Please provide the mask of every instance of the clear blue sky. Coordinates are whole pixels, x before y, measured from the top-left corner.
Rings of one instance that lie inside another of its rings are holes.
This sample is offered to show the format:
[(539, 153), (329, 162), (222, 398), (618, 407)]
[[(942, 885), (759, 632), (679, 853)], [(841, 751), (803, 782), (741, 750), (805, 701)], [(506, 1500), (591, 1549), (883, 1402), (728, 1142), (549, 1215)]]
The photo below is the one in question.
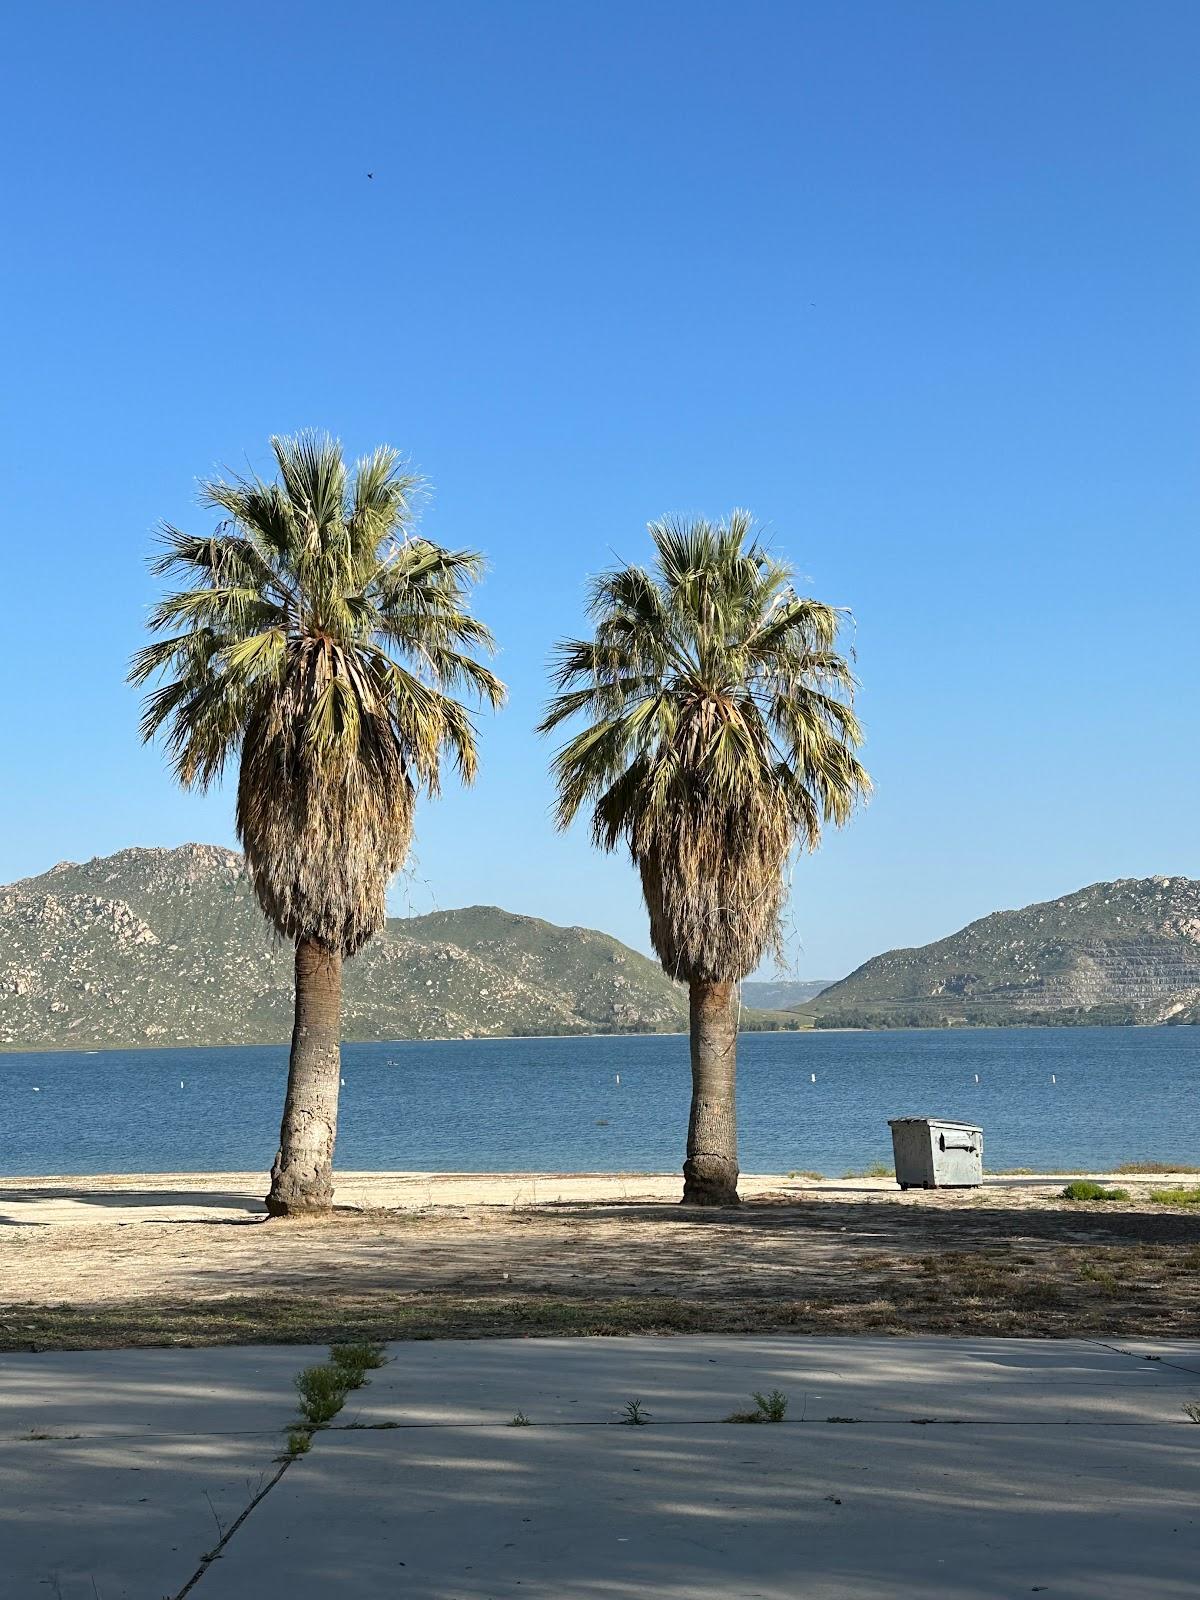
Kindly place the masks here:
[(885, 3), (357, 3), (49, 4), (9, 12), (3, 65), (4, 637), (0, 660), (0, 881), (131, 844), (233, 839), (231, 795), (183, 796), (136, 736), (136, 700), (121, 680), (154, 588), (142, 563), (157, 518), (201, 529), (194, 479), (220, 465), (264, 465), (268, 435), (317, 425), (357, 450), (392, 441), (432, 480), (428, 534), (483, 548), (492, 566), (478, 606), (500, 637), (511, 706), (484, 726), (481, 782), (422, 809), (413, 874), (394, 904), (417, 911), (480, 901), (607, 929), (645, 949), (645, 920), (629, 866), (550, 830), (546, 746), (533, 735), (552, 640), (578, 627), (586, 574), (645, 552), (644, 522), (661, 514), (751, 508), (821, 597), (854, 610), (875, 799), (847, 831), (795, 867), (790, 940), (799, 976), (837, 975), (881, 948), (936, 938), (974, 916), (1112, 876), (1197, 874), (1198, 376), (1200, 7), (1191, 0), (889, 0)]

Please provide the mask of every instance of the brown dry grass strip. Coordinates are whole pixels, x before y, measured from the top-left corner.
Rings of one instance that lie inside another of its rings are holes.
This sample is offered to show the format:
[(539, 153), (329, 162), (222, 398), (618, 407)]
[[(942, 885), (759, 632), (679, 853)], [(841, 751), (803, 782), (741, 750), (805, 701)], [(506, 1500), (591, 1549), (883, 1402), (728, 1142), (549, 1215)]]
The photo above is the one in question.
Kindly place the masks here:
[(1029, 1252), (1020, 1248), (948, 1251), (908, 1256), (848, 1251), (842, 1274), (820, 1273), (823, 1292), (802, 1298), (754, 1293), (705, 1299), (658, 1293), (609, 1296), (578, 1292), (436, 1292), (402, 1296), (381, 1288), (309, 1294), (281, 1287), (266, 1293), (76, 1304), (21, 1304), (0, 1310), (0, 1349), (10, 1350), (450, 1338), (785, 1332), (840, 1335), (866, 1333), (1066, 1337), (1196, 1336), (1200, 1331), (1200, 1250), (1193, 1246), (1147, 1245), (1096, 1250), (1084, 1245)]

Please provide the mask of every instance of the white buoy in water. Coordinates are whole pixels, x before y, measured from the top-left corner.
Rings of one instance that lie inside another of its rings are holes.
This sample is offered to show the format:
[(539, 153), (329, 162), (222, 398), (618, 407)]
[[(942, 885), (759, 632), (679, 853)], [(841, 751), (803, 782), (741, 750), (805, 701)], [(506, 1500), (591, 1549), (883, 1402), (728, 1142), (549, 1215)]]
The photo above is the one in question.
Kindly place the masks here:
[(811, 1077), (811, 1082), (814, 1083), (816, 1082), (816, 1074), (812, 1072)]
[(977, 1085), (980, 1080), (978, 1074), (974, 1074), (974, 1081)]
[(1051, 1076), (1051, 1083), (1056, 1085), (1056, 1077), (1053, 1073)]
[(346, 1083), (344, 1077), (340, 1079), (340, 1085), (344, 1087)]
[(620, 1075), (618, 1072), (615, 1076), (615, 1081), (617, 1086), (621, 1085), (620, 1084)]
[(34, 1085), (31, 1092), (41, 1092), (40, 1087)]

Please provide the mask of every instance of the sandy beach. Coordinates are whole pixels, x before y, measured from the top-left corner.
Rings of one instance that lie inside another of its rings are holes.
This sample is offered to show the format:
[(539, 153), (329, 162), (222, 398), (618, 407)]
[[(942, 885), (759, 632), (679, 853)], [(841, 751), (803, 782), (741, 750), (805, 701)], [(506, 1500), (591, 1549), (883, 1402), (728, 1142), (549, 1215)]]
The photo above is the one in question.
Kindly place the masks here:
[[(0, 1228), (16, 1225), (66, 1227), (231, 1220), (231, 1215), (265, 1217), (262, 1199), (268, 1181), (262, 1172), (38, 1176), (33, 1178), (0, 1178)], [(381, 1211), (422, 1212), (496, 1207), (523, 1210), (569, 1205), (664, 1205), (678, 1203), (682, 1183), (678, 1173), (624, 1173), (348, 1171), (336, 1174), (335, 1208), (342, 1214)], [(742, 1174), (738, 1186), (744, 1202), (786, 1204), (852, 1200), (957, 1210), (964, 1208), (1043, 1209), (1057, 1201), (1064, 1184), (1072, 1178), (1092, 1178), (1128, 1189), (1133, 1203), (1144, 1201), (1152, 1189), (1198, 1181), (1194, 1173), (1158, 1174), (1142, 1178), (1082, 1171), (1052, 1174), (1005, 1174), (986, 1177), (981, 1188), (900, 1191), (893, 1178), (861, 1175), (827, 1179), (808, 1174)]]
[(678, 1175), (350, 1173), (340, 1175), (333, 1217), (319, 1221), (270, 1221), (262, 1210), (262, 1174), (168, 1174), (0, 1179), (0, 1347), (232, 1343), (265, 1340), (658, 1331), (759, 1331), (1038, 1334), (1194, 1334), (1200, 1326), (1200, 1215), (1153, 1203), (1149, 1191), (1173, 1183), (1172, 1175), (1119, 1180), (1131, 1198), (1114, 1203), (1072, 1203), (1061, 1199), (1064, 1174), (989, 1178), (980, 1190), (900, 1192), (891, 1179), (747, 1175), (740, 1209), (707, 1212), (678, 1206)]

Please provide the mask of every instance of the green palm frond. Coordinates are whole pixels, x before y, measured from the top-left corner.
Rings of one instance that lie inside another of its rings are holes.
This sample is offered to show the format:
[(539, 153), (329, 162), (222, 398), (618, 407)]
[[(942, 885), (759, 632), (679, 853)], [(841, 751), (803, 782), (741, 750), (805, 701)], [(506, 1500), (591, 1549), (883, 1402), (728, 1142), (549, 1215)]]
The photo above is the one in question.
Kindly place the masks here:
[(317, 938), (348, 955), (383, 921), (385, 886), (407, 851), (417, 790), (437, 791), (444, 759), (469, 783), (477, 770), (476, 727), (459, 694), (495, 708), (504, 701), (504, 685), (477, 656), (495, 650), (491, 633), (469, 610), (469, 594), (484, 565), (476, 552), (445, 549), (413, 532), (413, 506), (423, 486), (388, 446), (347, 467), (339, 443), (322, 434), (271, 439), (279, 479), (235, 477), (204, 483), (201, 502), (223, 515), (215, 534), (202, 538), (164, 524), (151, 570), (187, 585), (162, 597), (147, 617), (151, 633), (167, 633), (135, 653), (128, 676), (137, 685), (162, 677), (144, 700), (141, 730), (145, 740), (161, 734), (176, 776), (185, 786), (206, 787), (239, 761), (238, 829), (259, 899), (281, 934)]
[(854, 675), (838, 644), (845, 613), (795, 591), (792, 570), (764, 549), (745, 511), (735, 511), (724, 524), (668, 520), (649, 526), (656, 558), (652, 567), (627, 566), (597, 577), (589, 592), (593, 637), (558, 644), (551, 674), (554, 691), (539, 730), (547, 733), (581, 717), (588, 723), (556, 751), (557, 823), (564, 828), (590, 806), (595, 840), (604, 850), (626, 845), (641, 872), (654, 944), (667, 970), (680, 977), (739, 978), (754, 967), (778, 934), (787, 860), (793, 848), (816, 848), (824, 825), (844, 823), (871, 784), (855, 753), (863, 735), (853, 710)]

